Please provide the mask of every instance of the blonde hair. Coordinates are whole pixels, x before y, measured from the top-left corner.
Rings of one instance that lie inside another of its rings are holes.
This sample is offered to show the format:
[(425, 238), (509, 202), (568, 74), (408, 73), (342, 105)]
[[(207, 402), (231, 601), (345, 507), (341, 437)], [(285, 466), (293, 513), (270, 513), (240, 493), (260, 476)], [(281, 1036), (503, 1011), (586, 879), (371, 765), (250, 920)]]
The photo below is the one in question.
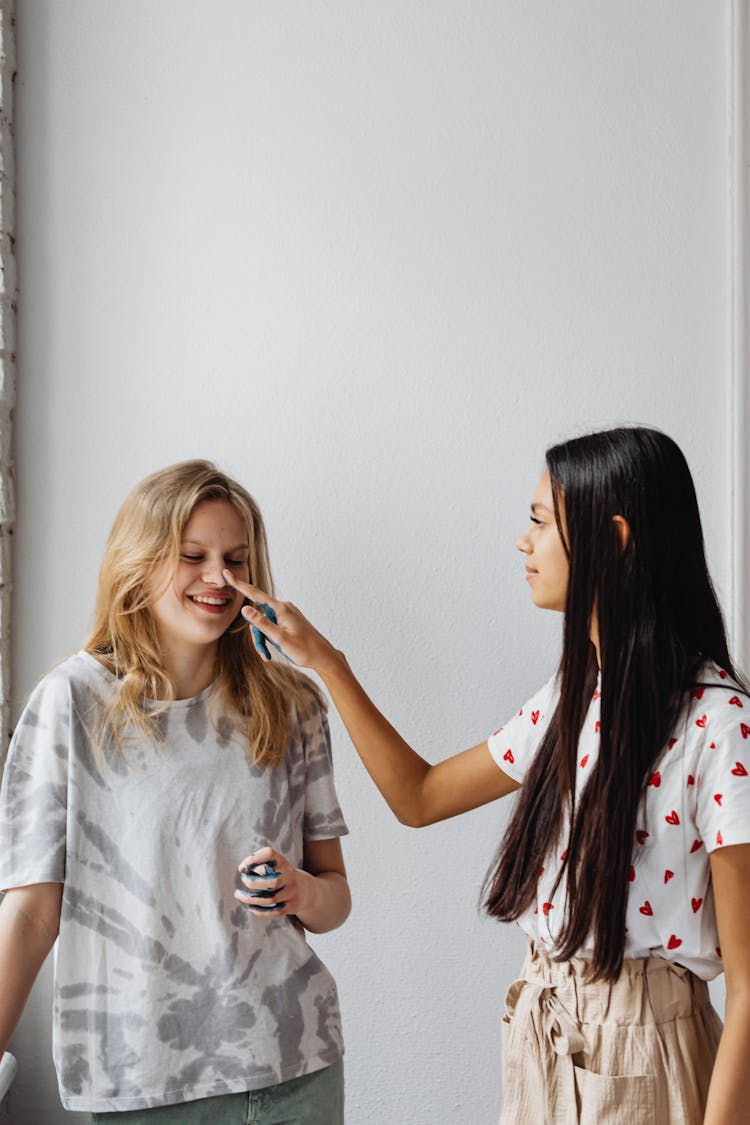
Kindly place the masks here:
[[(208, 500), (228, 500), (247, 527), (250, 581), (272, 595), (274, 591), (264, 525), (259, 508), (248, 492), (209, 461), (190, 459), (149, 475), (133, 489), (120, 508), (109, 536), (101, 564), (92, 632), (84, 647), (118, 677), (122, 684), (112, 703), (106, 709), (95, 745), (101, 758), (105, 742), (111, 738), (118, 753), (123, 755), (123, 740), (134, 732), (163, 739), (159, 716), (175, 695), (174, 686), (163, 666), (155, 623), (150, 607), (158, 595), (149, 589), (149, 578), (160, 564), (177, 565), (183, 531), (196, 506)], [(247, 742), (253, 764), (275, 766), (282, 760), (291, 731), (290, 701), (304, 714), (325, 703), (315, 684), (300, 672), (279, 661), (263, 662), (254, 650), (248, 625), (239, 615), (217, 643), (217, 698), (229, 705), (233, 719)]]

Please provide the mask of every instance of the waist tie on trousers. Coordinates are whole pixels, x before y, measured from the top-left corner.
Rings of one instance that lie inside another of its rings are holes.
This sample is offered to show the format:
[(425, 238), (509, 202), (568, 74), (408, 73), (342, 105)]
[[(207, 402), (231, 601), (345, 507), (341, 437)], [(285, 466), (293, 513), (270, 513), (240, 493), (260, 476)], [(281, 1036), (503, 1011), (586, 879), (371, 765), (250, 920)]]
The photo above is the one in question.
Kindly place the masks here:
[[(555, 986), (525, 980), (520, 982), (521, 988), (514, 1014), (514, 1020), (531, 1047), (538, 1056), (541, 1069), (545, 1076), (545, 1086), (554, 1104), (568, 1106), (565, 1124), (577, 1122), (574, 1061), (572, 1056), (584, 1050), (584, 1038), (575, 1019), (562, 1002)], [(558, 1059), (550, 1055), (547, 1044), (551, 1047)]]

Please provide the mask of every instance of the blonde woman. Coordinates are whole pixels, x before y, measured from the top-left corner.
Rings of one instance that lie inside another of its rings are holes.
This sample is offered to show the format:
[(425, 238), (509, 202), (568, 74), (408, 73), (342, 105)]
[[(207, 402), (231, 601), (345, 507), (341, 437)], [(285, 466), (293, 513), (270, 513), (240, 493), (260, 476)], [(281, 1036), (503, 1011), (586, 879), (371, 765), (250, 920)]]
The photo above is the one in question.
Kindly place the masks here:
[(0, 791), (0, 885), (7, 890), (0, 909), (0, 1054), (5, 1048), (39, 969), (59, 933), (55, 982), (54, 1054), (63, 1106), (119, 1123), (243, 1125), (247, 1120), (332, 1125), (343, 1122), (343, 1047), (335, 981), (305, 941), (305, 931), (324, 932), (343, 924), (351, 905), (339, 837), (347, 832), (335, 794), (324, 704), (314, 684), (286, 662), (261, 660), (239, 613), (244, 598), (223, 577), (273, 588), (262, 516), (249, 493), (206, 461), (188, 461), (155, 473), (132, 490), (115, 521), (102, 562), (93, 631), (84, 648), (51, 671), (34, 690), (16, 729)]

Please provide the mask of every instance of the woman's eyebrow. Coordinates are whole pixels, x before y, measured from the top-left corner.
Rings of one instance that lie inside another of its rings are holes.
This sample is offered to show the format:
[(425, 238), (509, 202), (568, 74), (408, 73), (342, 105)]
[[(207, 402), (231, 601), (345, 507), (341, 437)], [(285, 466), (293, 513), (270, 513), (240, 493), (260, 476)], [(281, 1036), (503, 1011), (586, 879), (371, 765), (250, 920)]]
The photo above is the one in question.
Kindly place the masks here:
[[(188, 545), (197, 546), (205, 549), (205, 544), (198, 540), (192, 539), (182, 539), (181, 542), (184, 545)], [(245, 542), (242, 543), (228, 549), (227, 553), (231, 553), (242, 550), (249, 550), (249, 545)]]

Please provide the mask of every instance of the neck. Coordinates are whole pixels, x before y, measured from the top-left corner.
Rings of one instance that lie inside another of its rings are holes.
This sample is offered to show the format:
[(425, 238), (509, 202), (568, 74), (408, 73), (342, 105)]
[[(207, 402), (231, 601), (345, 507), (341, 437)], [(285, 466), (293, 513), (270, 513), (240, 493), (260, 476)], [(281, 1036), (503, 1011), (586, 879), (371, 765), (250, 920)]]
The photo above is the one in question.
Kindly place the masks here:
[(214, 681), (216, 673), (216, 664), (217, 646), (201, 646), (197, 648), (182, 645), (172, 650), (162, 647), (162, 657), (165, 669), (174, 686), (176, 699), (188, 699), (199, 694)]
[(600, 670), (601, 668), (601, 660), (599, 640), (598, 624), (595, 613), (592, 617), (590, 625), (590, 639), (595, 648), (596, 654), (597, 664)]

